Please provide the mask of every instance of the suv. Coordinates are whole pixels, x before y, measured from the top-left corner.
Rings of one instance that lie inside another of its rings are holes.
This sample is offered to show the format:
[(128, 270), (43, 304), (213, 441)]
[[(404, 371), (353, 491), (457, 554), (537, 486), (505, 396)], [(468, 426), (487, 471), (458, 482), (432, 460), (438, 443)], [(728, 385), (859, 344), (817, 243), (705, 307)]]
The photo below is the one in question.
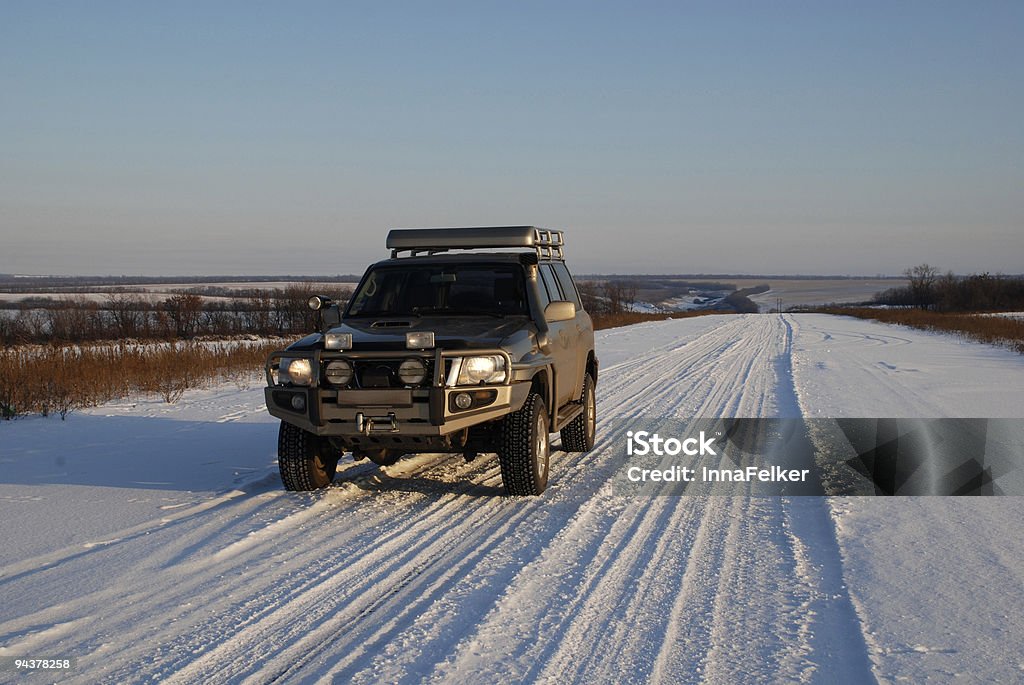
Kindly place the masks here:
[(308, 305), (319, 313), (321, 330), (268, 357), (265, 396), (269, 413), (281, 419), (278, 445), (280, 477), (287, 490), (310, 490), (329, 486), (344, 452), (387, 466), (409, 453), (461, 453), (470, 461), (480, 453), (497, 453), (505, 490), (510, 495), (540, 495), (547, 486), (549, 466), (549, 433), (560, 431), (562, 450), (585, 453), (595, 445), (595, 390), (598, 374), (593, 325), (564, 262), (562, 232), (528, 226), (511, 227), (398, 229), (390, 231), (386, 242), (392, 257), (369, 267), (344, 310), (320, 295), (310, 298)]

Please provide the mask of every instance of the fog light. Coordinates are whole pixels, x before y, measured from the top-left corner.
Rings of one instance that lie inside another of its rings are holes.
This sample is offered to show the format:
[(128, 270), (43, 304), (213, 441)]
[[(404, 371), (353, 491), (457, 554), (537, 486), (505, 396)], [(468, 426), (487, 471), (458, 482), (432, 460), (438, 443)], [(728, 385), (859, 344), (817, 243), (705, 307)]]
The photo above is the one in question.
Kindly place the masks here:
[(399, 378), (407, 385), (420, 385), (426, 378), (427, 370), (423, 361), (417, 358), (408, 358), (402, 362), (399, 368)]
[(454, 399), (456, 406), (461, 409), (468, 409), (472, 404), (472, 398), (469, 393), (462, 392), (457, 394)]
[(325, 373), (329, 381), (334, 385), (343, 386), (348, 384), (352, 379), (353, 373), (353, 369), (350, 363), (345, 360), (336, 360), (328, 363), (326, 367)]
[(291, 400), (291, 404), (293, 408), (297, 411), (304, 411), (306, 406), (306, 401), (304, 396), (296, 394), (292, 396)]

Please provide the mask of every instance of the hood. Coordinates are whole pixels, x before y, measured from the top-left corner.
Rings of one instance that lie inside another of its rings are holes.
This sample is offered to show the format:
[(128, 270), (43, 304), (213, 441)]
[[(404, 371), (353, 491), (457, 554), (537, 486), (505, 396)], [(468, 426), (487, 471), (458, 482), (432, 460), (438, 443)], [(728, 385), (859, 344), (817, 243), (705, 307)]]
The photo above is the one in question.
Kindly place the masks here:
[[(478, 349), (499, 347), (504, 340), (518, 331), (533, 326), (527, 317), (502, 318), (466, 316), (428, 317), (366, 319), (352, 318), (331, 329), (331, 333), (349, 333), (353, 336), (353, 351), (371, 351), (406, 350), (406, 333), (414, 331), (435, 332), (435, 347), (453, 349)], [(321, 344), (322, 334), (313, 334), (293, 344), (289, 349), (313, 349)]]

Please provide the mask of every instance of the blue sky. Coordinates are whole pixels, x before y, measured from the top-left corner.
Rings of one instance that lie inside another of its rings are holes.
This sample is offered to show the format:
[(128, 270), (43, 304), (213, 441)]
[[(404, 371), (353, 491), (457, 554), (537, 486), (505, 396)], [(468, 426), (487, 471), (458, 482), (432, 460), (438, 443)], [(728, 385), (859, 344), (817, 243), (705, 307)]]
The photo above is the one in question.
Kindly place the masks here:
[(394, 226), (534, 224), (566, 229), (570, 263), (577, 271), (895, 274), (922, 260), (958, 271), (1022, 272), (1024, 243), (1024, 3), (789, 3), (309, 3), (1, 2), (0, 13), (0, 272), (114, 274), (352, 273), (382, 255), (385, 230)]

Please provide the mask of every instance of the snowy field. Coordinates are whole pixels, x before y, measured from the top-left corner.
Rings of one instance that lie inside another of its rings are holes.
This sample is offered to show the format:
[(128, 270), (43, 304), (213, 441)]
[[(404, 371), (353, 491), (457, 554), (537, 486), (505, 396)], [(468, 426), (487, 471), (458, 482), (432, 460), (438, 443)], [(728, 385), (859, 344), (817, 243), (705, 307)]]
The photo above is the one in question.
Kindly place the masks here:
[(754, 287), (762, 283), (768, 282), (772, 288), (768, 292), (751, 295), (750, 299), (760, 305), (762, 311), (766, 312), (775, 307), (777, 299), (781, 297), (784, 309), (796, 306), (813, 306), (834, 303), (845, 303), (870, 301), (874, 295), (887, 289), (905, 286), (907, 281), (899, 279), (871, 279), (867, 278), (835, 279), (800, 279), (766, 278), (745, 280), (741, 279), (736, 282), (737, 287), (742, 288)]
[[(606, 486), (621, 461), (622, 427), (650, 416), (703, 417), (1016, 417), (1024, 406), (1024, 355), (877, 322), (819, 315), (699, 317), (600, 331), (599, 442), (589, 455), (553, 453), (550, 488), (540, 499), (503, 499), (498, 465), (492, 457), (421, 456), (384, 469), (344, 460), (335, 486), (314, 494), (284, 493), (275, 470), (276, 424), (263, 410), (261, 386), (189, 392), (174, 406), (151, 400), (117, 403), (55, 419), (32, 418), (0, 424), (0, 656), (75, 657), (77, 669), (25, 682), (121, 683), (310, 682), (874, 682), (1019, 682), (1024, 676), (1024, 500), (1018, 498), (623, 497)], [(0, 682), (14, 682), (14, 673), (0, 671)]]

